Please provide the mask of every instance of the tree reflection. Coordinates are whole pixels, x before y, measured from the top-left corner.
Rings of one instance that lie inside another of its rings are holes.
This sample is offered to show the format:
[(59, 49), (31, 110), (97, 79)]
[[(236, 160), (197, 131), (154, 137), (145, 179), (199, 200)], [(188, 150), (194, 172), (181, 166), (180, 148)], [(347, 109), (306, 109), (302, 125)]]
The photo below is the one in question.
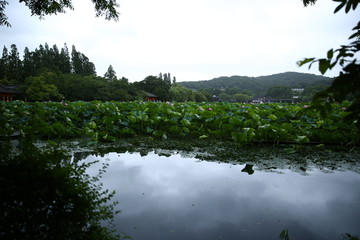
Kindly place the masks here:
[(51, 147), (39, 148), (30, 143), (21, 143), (16, 148), (12, 148), (9, 142), (0, 142), (0, 239), (86, 239), (121, 239), (120, 235), (114, 232), (112, 222), (115, 212), (114, 208), (116, 203), (109, 203), (114, 193), (103, 189), (98, 181), (101, 176), (102, 170), (97, 176), (93, 177), (86, 173), (86, 169), (92, 163), (82, 163), (75, 161), (64, 151)]
[(253, 167), (254, 166), (250, 164), (246, 164), (245, 167), (240, 171), (248, 173), (250, 175), (252, 175), (254, 172)]

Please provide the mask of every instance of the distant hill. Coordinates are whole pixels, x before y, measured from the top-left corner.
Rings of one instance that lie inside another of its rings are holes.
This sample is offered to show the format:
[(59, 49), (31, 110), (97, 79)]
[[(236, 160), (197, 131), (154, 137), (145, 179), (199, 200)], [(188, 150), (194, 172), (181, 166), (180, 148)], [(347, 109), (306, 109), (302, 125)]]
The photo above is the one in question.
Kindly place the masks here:
[(272, 74), (274, 75), (255, 77), (238, 76), (224, 77), (220, 77), (208, 80), (181, 82), (177, 83), (188, 88), (197, 90), (210, 88), (217, 89), (238, 88), (251, 91), (257, 95), (261, 96), (265, 95), (268, 89), (273, 86), (288, 86), (292, 88), (305, 88), (313, 86), (326, 85), (330, 85), (333, 79), (328, 77), (312, 74), (293, 72), (284, 72), (286, 73)]

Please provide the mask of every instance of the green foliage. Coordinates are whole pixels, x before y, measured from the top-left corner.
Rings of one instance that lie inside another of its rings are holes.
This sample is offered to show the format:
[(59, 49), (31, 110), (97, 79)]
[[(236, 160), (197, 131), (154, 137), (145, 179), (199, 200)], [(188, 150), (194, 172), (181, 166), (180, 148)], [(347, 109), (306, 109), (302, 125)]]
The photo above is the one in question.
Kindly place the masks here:
[(291, 99), (292, 97), (292, 91), (290, 87), (282, 86), (273, 86), (267, 91), (266, 96), (278, 99)]
[(209, 101), (205, 94), (201, 92), (195, 91), (197, 92), (192, 93), (194, 94), (194, 98), (195, 102), (205, 102)]
[(311, 4), (316, 4), (314, 3), (318, 0), (303, 0), (304, 7), (305, 6), (307, 6)]
[(280, 233), (279, 238), (285, 240), (290, 240), (289, 233), (287, 229), (285, 229)]
[(112, 66), (111, 64), (108, 68), (107, 72), (104, 74), (104, 78), (110, 81), (117, 80), (116, 72), (115, 71)]
[(169, 91), (169, 96), (171, 101), (182, 102), (190, 101), (194, 101), (195, 99), (193, 91), (192, 91), (189, 89), (184, 87), (177, 84), (173, 84), (170, 88)]
[(71, 57), (72, 61), (72, 67), (73, 73), (84, 76), (91, 76), (91, 75), (95, 76), (96, 74), (95, 65), (91, 62), (89, 60), (85, 55), (77, 51), (74, 45), (72, 47)]
[(170, 100), (170, 93), (169, 93), (171, 86), (171, 81), (170, 81), (166, 78), (163, 79), (159, 77), (153, 76), (147, 76), (143, 81), (136, 83), (135, 82), (135, 87), (140, 90), (143, 90), (150, 93), (154, 94), (162, 101), (166, 101)]
[(33, 51), (31, 51), (26, 47), (24, 51), (23, 60), (20, 60), (19, 53), (15, 44), (12, 44), (10, 54), (4, 45), (2, 57), (0, 61), (0, 80), (5, 78), (17, 84), (22, 84), (27, 77), (34, 77), (47, 72), (52, 72), (58, 74), (65, 74), (74, 73), (83, 76), (95, 76), (96, 74), (95, 65), (82, 53), (76, 50), (75, 46), (72, 47), (71, 57), (70, 55), (66, 43), (60, 51), (56, 45), (51, 48), (46, 42), (45, 45), (39, 45), (39, 47)]
[(196, 103), (192, 102), (182, 103), (142, 102), (73, 102), (25, 103), (20, 101), (0, 103), (0, 122), (1, 126), (0, 135), (4, 137), (17, 133), (26, 138), (61, 138), (86, 137), (96, 141), (112, 141), (125, 137), (142, 135), (160, 138), (182, 138), (232, 140), (240, 144), (255, 143), (292, 143), (296, 144), (315, 143), (348, 144), (352, 145), (360, 143), (359, 130), (354, 123), (346, 124), (341, 120), (349, 114), (346, 110), (348, 103), (340, 105), (332, 104), (333, 112), (324, 119), (321, 119), (319, 113), (312, 110), (308, 110), (308, 106), (301, 104), (261, 104), (257, 105), (233, 103)]
[(11, 25), (8, 21), (8, 19), (4, 12), (6, 7), (7, 4), (8, 6), (8, 2), (4, 0), (1, 0), (0, 3), (0, 26), (4, 26), (11, 27)]
[(342, 236), (341, 240), (359, 240), (359, 237), (348, 233), (346, 233)]
[(276, 74), (268, 76), (252, 77), (239, 76), (223, 77), (215, 78), (211, 80), (203, 81), (181, 82), (177, 83), (188, 88), (193, 89), (209, 92), (210, 96), (214, 95), (218, 96), (220, 93), (220, 89), (225, 90), (225, 93), (229, 95), (233, 95), (238, 93), (247, 95), (251, 97), (255, 96), (264, 96), (271, 87), (276, 86), (284, 86), (292, 88), (304, 88), (316, 85), (330, 85), (332, 79), (325, 77), (312, 74), (308, 74), (292, 72), (288, 72), (284, 73)]
[(0, 79), (4, 79), (5, 78), (9, 80), (10, 81), (19, 82), (21, 79), (22, 67), (22, 63), (19, 57), (19, 53), (17, 48), (15, 44), (12, 44), (10, 53), (5, 46), (3, 48), (2, 57), (0, 61)]
[(316, 93), (321, 92), (319, 91), (323, 91), (329, 86), (325, 85), (315, 85), (317, 86), (313, 86), (305, 88), (304, 91), (301, 96), (301, 100), (304, 102), (310, 102), (312, 100)]
[(232, 96), (223, 92), (219, 94), (220, 99), (223, 101), (227, 101), (231, 100)]
[(42, 75), (38, 77), (29, 77), (25, 82), (26, 86), (27, 84), (26, 91), (26, 95), (29, 100), (34, 101), (43, 101), (56, 100), (60, 100), (62, 97), (61, 93), (60, 95), (57, 88), (54, 84), (50, 84), (46, 83), (45, 79)]
[[(41, 20), (44, 16), (49, 15), (60, 13), (64, 13), (66, 9), (74, 10), (71, 0), (55, 0), (51, 1), (45, 0), (20, 0), (20, 2), (24, 2), (27, 7), (31, 10), (32, 15), (40, 16)], [(106, 20), (112, 20), (118, 21), (119, 14), (116, 9), (116, 8), (120, 6), (116, 3), (116, 0), (92, 0), (92, 2), (95, 6), (96, 15), (97, 17), (104, 16)], [(8, 19), (5, 13), (5, 6), (8, 5), (8, 1), (4, 0), (0, 0), (0, 26), (5, 26), (9, 27), (11, 26), (7, 19)]]
[(73, 160), (67, 152), (57, 149), (55, 142), (47, 146), (38, 147), (28, 142), (20, 142), (15, 151), (8, 142), (2, 141), (0, 145), (0, 196), (1, 200), (0, 207), (0, 239), (19, 239), (23, 240), (38, 239), (67, 239), (72, 240), (101, 239), (105, 240), (120, 239), (120, 235), (115, 233), (112, 222), (115, 212), (116, 202), (110, 203), (114, 193), (103, 189), (99, 181), (107, 166), (103, 165), (97, 176), (91, 176), (85, 171), (92, 163), (84, 163)]
[[(280, 233), (279, 238), (283, 240), (291, 240), (288, 229), (285, 229)], [(352, 235), (348, 233), (346, 233), (339, 239), (344, 240), (358, 240), (360, 239), (356, 236)]]
[(233, 97), (236, 102), (246, 102), (250, 100), (252, 96), (244, 94), (238, 93), (236, 94), (234, 94)]
[[(335, 78), (330, 87), (317, 93), (314, 97), (312, 103), (312, 108), (318, 110), (324, 118), (332, 109), (330, 102), (342, 102), (350, 99), (352, 102), (348, 107), (349, 114), (344, 119), (352, 122), (356, 122), (360, 127), (360, 65), (355, 55), (360, 51), (360, 21), (357, 25), (353, 29), (354, 33), (348, 39), (356, 39), (348, 45), (343, 45), (339, 48), (335, 50), (331, 49), (327, 52), (327, 57), (318, 59), (314, 58), (307, 58), (298, 62), (299, 67), (308, 64), (310, 69), (313, 63), (318, 63), (319, 71), (324, 74), (336, 66), (339, 65), (343, 68), (339, 76)], [(336, 13), (344, 7), (347, 14), (351, 9), (355, 10), (360, 1), (358, 0), (333, 0), (340, 3), (333, 12)]]

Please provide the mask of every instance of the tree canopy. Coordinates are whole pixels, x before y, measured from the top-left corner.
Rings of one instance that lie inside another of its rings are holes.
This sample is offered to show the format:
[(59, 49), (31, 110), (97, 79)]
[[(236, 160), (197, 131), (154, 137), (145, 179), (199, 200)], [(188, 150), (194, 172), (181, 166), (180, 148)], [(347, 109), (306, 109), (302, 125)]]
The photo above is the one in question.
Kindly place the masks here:
[[(19, 0), (20, 3), (24, 3), (31, 11), (31, 14), (39, 17), (43, 18), (47, 15), (49, 15), (61, 13), (65, 13), (66, 9), (74, 10), (73, 3), (72, 5), (72, 0)], [(117, 21), (119, 17), (119, 13), (116, 9), (120, 5), (114, 0), (91, 0), (95, 7), (96, 17), (100, 17), (104, 16), (106, 20), (113, 20)], [(10, 27), (11, 25), (5, 13), (5, 8), (10, 2), (6, 0), (0, 0), (0, 26), (6, 26)]]
[(269, 97), (277, 98), (282, 99), (288, 99), (292, 98), (292, 91), (290, 87), (282, 86), (272, 86), (267, 92), (266, 96)]
[(116, 73), (111, 64), (108, 68), (107, 72), (104, 74), (104, 78), (110, 81), (112, 81), (117, 79)]

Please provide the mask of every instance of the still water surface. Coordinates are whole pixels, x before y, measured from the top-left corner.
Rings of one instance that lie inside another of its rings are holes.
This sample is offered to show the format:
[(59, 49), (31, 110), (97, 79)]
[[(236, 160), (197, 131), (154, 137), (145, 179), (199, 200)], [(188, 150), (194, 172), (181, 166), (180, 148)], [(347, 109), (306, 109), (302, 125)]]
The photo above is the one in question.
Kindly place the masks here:
[[(102, 180), (106, 189), (115, 190), (121, 213), (116, 216), (115, 223), (119, 232), (125, 232), (136, 240), (161, 239), (181, 240), (186, 239), (202, 240), (217, 239), (279, 239), (280, 232), (284, 229), (288, 229), (292, 239), (339, 239), (342, 233), (360, 234), (360, 174), (349, 170), (329, 172), (317, 169), (304, 172), (296, 172), (285, 169), (278, 169), (270, 171), (259, 170), (256, 166), (201, 161), (197, 159), (176, 154), (166, 157), (151, 152), (144, 157), (137, 153), (108, 153), (102, 157), (93, 155), (87, 156), (86, 161), (95, 160), (108, 161), (109, 166)], [(99, 165), (94, 165), (89, 171), (95, 173)]]

